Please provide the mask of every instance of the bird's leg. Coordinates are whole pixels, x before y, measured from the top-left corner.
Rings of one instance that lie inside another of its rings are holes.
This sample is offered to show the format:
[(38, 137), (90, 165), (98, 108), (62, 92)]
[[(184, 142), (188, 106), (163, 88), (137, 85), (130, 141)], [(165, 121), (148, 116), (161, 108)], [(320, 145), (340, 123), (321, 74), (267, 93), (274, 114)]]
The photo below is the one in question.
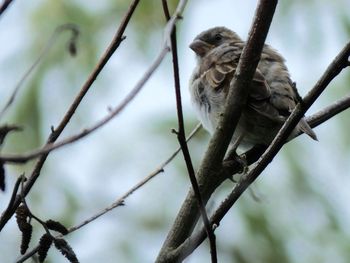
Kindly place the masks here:
[(244, 137), (244, 134), (242, 133), (240, 133), (238, 137), (235, 140), (230, 146), (230, 149), (229, 154), (235, 154), (237, 157), (238, 155), (236, 151), (239, 145), (242, 141)]
[(237, 153), (237, 149), (239, 145), (242, 141), (244, 137), (244, 135), (245, 134), (241, 133), (239, 135), (230, 146), (229, 152), (228, 153), (226, 159), (230, 160), (234, 160), (238, 162), (240, 164), (241, 170), (239, 173), (243, 173), (244, 174), (248, 172), (249, 168), (248, 169), (247, 161), (244, 154), (240, 156)]

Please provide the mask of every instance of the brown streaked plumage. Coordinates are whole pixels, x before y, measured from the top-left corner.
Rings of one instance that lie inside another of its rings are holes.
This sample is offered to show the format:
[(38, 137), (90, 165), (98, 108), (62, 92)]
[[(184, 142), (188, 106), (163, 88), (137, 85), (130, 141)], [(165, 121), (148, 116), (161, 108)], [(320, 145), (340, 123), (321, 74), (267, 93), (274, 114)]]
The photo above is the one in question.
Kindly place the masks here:
[[(291, 79), (283, 58), (280, 54), (269, 46), (265, 45), (263, 49), (259, 63), (251, 84), (250, 91), (246, 105), (243, 110), (242, 114), (232, 140), (233, 146), (252, 146), (257, 144), (268, 145), (272, 140), (298, 102), (299, 96), (295, 87)], [(198, 35), (190, 45), (190, 48), (197, 54), (197, 66), (194, 71), (190, 80), (190, 90), (192, 101), (197, 111), (203, 125), (211, 134), (215, 129), (220, 115), (223, 111), (230, 83), (235, 71), (243, 48), (245, 44), (236, 33), (224, 27), (216, 27), (205, 31)], [(305, 120), (302, 118), (293, 132), (303, 131), (317, 141), (316, 135), (312, 130)]]

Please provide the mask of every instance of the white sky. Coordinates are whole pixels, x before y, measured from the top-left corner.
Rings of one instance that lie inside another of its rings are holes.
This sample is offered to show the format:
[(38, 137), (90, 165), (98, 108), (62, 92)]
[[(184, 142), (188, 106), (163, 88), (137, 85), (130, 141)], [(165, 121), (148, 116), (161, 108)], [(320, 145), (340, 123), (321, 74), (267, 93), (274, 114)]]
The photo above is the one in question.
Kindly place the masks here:
[[(111, 202), (155, 167), (171, 152), (175, 143), (164, 142), (164, 138), (151, 138), (148, 142), (142, 135), (150, 132), (160, 117), (174, 114), (175, 108), (170, 59), (167, 59), (132, 104), (115, 120), (99, 131), (73, 146), (60, 150), (49, 158), (48, 165), (58, 162), (65, 163), (57, 169), (49, 165), (44, 172), (56, 174), (54, 178), (43, 178), (43, 183), (52, 180), (62, 186), (67, 184), (67, 188), (74, 188), (89, 209), (82, 211), (77, 223)], [(314, 83), (331, 60), (346, 42), (335, 29), (336, 13), (328, 12), (332, 7), (322, 6), (322, 19), (320, 25), (323, 34), (327, 34), (327, 41), (322, 34), (322, 51), (318, 54), (307, 57), (303, 51), (310, 41), (307, 14), (301, 10), (294, 10), (296, 14), (292, 32), (285, 32), (281, 28), (278, 16), (274, 19), (267, 42), (280, 51), (285, 57), (293, 79), (298, 82), (302, 95)], [(96, 262), (96, 256), (106, 249), (94, 242), (104, 238), (112, 228), (114, 237), (123, 237), (135, 234), (130, 230), (133, 226), (128, 224), (128, 209), (137, 213), (139, 209), (146, 207), (157, 210), (157, 202), (166, 202), (161, 198), (169, 198), (175, 208), (171, 213), (170, 224), (182, 200), (188, 186), (186, 182), (176, 180), (176, 167), (169, 167), (167, 177), (161, 176), (126, 202), (128, 206), (90, 225), (86, 229), (72, 235), (71, 239), (82, 262)], [(193, 38), (201, 31), (213, 26), (224, 25), (236, 31), (242, 38), (246, 38), (255, 8), (255, 1), (231, 1), (227, 0), (205, 1), (195, 0), (190, 3), (184, 16), (179, 33), (179, 53), (185, 117), (194, 118), (187, 90), (187, 83), (195, 62), (193, 52), (187, 47)], [(346, 157), (337, 156), (338, 141), (334, 142), (334, 147), (329, 146), (329, 129), (337, 129), (329, 126), (316, 129), (320, 139), (320, 143), (315, 143), (305, 137), (298, 139), (300, 145), (306, 146), (301, 154), (310, 159), (314, 179), (320, 191), (337, 191), (336, 199), (338, 208), (343, 210), (344, 219), (350, 219), (350, 210), (345, 208), (350, 197), (346, 187), (350, 179), (343, 176), (341, 181), (329, 179), (348, 173), (350, 167)], [(27, 33), (24, 25), (28, 14), (24, 1), (15, 1), (0, 21), (0, 105), (9, 94), (17, 79), (28, 66), (30, 62), (21, 63), (22, 49), (26, 45)], [(107, 106), (116, 105), (137, 81), (137, 76), (141, 76), (150, 62), (140, 62), (134, 59), (123, 72), (125, 59), (132, 57), (126, 41), (122, 45), (101, 76), (113, 81), (114, 75), (123, 75), (123, 80), (117, 84), (118, 93), (108, 88), (108, 97), (94, 102), (94, 93), (89, 94), (86, 99), (86, 105), (93, 105), (86, 111), (91, 115), (92, 123), (105, 115)], [(145, 262), (152, 262), (164, 237), (157, 233), (138, 233), (136, 247)], [(0, 235), (0, 255), (13, 255), (13, 248), (19, 246), (12, 236), (15, 226), (13, 220)], [(277, 187), (285, 183), (278, 178), (287, 171), (281, 172), (282, 158), (277, 158), (268, 170), (262, 185), (276, 184)], [(42, 96), (50, 96), (53, 104), (59, 97), (59, 84), (49, 78), (50, 88), (45, 87)], [(60, 212), (43, 199), (44, 213), (59, 217)], [(54, 110), (52, 104), (44, 106), (58, 120), (62, 113)], [(63, 193), (51, 191), (49, 199), (64, 200)], [(9, 196), (9, 192), (0, 195), (0, 209), (5, 206)], [(296, 34), (292, 47), (287, 44), (285, 34)], [(154, 143), (159, 143), (164, 151), (155, 152), (153, 148)], [(134, 153), (124, 156), (119, 153), (135, 147)], [(34, 196), (40, 196), (40, 184), (34, 190)], [(52, 116), (48, 115), (46, 122), (48, 128), (52, 123)], [(15, 63), (17, 71), (13, 72), (7, 68)], [(103, 263), (116, 262), (115, 259), (104, 258)], [(190, 263), (201, 262), (199, 258), (192, 257)], [(172, 187), (181, 198), (175, 198), (171, 190)], [(14, 176), (19, 171), (11, 170), (8, 176)], [(64, 201), (60, 201), (57, 205), (64, 208)], [(134, 159), (138, 160), (135, 165), (129, 161)], [(91, 248), (85, 248), (90, 239)], [(12, 181), (7, 179), (9, 189)], [(208, 252), (204, 249), (202, 254), (206, 256)], [(334, 154), (338, 159), (331, 158)]]

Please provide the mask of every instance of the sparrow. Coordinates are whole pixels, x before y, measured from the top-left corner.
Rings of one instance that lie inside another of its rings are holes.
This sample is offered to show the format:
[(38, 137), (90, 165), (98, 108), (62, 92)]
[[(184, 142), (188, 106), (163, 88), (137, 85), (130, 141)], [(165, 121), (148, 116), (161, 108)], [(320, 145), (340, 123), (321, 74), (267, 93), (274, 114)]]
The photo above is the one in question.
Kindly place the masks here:
[[(277, 51), (265, 44), (257, 68), (250, 86), (247, 102), (243, 107), (242, 113), (230, 144), (232, 149), (246, 149), (256, 145), (269, 145), (301, 98), (297, 91), (295, 84), (291, 81), (290, 76), (283, 57)], [(225, 27), (214, 27), (199, 34), (189, 46), (196, 53), (197, 63), (190, 79), (189, 89), (192, 103), (202, 124), (210, 133), (214, 132), (224, 108), (231, 81), (233, 77), (245, 43), (236, 33)], [(298, 124), (291, 135), (301, 131), (309, 135), (312, 139), (317, 140), (317, 136), (303, 117)]]

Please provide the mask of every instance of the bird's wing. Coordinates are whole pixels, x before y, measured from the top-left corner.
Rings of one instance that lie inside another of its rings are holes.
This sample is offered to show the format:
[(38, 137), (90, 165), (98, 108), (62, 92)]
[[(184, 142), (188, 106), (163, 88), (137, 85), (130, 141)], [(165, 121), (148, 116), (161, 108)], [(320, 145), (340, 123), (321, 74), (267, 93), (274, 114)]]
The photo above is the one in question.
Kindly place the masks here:
[(267, 82), (265, 78), (259, 70), (257, 69), (253, 78), (248, 99), (248, 107), (254, 110), (258, 113), (274, 121), (280, 122), (285, 120), (289, 116), (291, 111), (295, 107), (296, 103), (292, 95), (293, 94), (288, 88), (284, 89), (272, 89)]
[[(280, 122), (284, 122), (298, 103), (299, 96), (293, 83), (292, 82), (288, 83), (283, 82), (279, 87), (270, 87), (266, 79), (258, 68), (255, 73), (250, 87), (250, 91), (248, 96), (247, 107), (253, 110), (257, 113), (273, 121)], [(214, 49), (210, 56), (212, 56), (210, 59), (209, 68), (205, 72), (205, 77), (209, 85), (214, 89), (219, 90), (222, 88), (229, 88), (230, 82), (235, 72), (242, 51), (242, 47), (233, 45), (228, 45)], [(299, 124), (300, 129), (314, 139), (317, 140), (317, 137), (305, 120), (302, 118)], [(278, 55), (276, 59), (283, 61)]]
[[(261, 72), (257, 69), (254, 75), (250, 89), (250, 92), (248, 98), (247, 106), (262, 115), (274, 121), (284, 121), (291, 111), (296, 106), (293, 97), (290, 97), (288, 92), (282, 93), (277, 90), (272, 91), (265, 78)], [(208, 65), (210, 64), (204, 74), (207, 82), (212, 88), (218, 90), (222, 88), (228, 88), (235, 71), (241, 54), (242, 48), (240, 47), (229, 45), (225, 45), (215, 49), (208, 57)]]
[(240, 55), (240, 50), (236, 47), (228, 45), (223, 45), (218, 48), (214, 49), (208, 56), (207, 61), (208, 61), (207, 65), (207, 69), (204, 74), (207, 81), (210, 86), (215, 89), (220, 89), (223, 85), (226, 80), (231, 79), (236, 69), (237, 65)]
[[(258, 69), (257, 70), (254, 76), (250, 90), (248, 101), (248, 107), (254, 110), (258, 113), (274, 121), (280, 122), (284, 122), (290, 114), (295, 107), (297, 103), (301, 99), (296, 89), (295, 84), (290, 81), (287, 83), (280, 83), (280, 86), (272, 88), (270, 87), (264, 77)], [(303, 117), (299, 122), (298, 126), (300, 130), (308, 135), (313, 139), (317, 141), (317, 137), (315, 133), (305, 120)]]

